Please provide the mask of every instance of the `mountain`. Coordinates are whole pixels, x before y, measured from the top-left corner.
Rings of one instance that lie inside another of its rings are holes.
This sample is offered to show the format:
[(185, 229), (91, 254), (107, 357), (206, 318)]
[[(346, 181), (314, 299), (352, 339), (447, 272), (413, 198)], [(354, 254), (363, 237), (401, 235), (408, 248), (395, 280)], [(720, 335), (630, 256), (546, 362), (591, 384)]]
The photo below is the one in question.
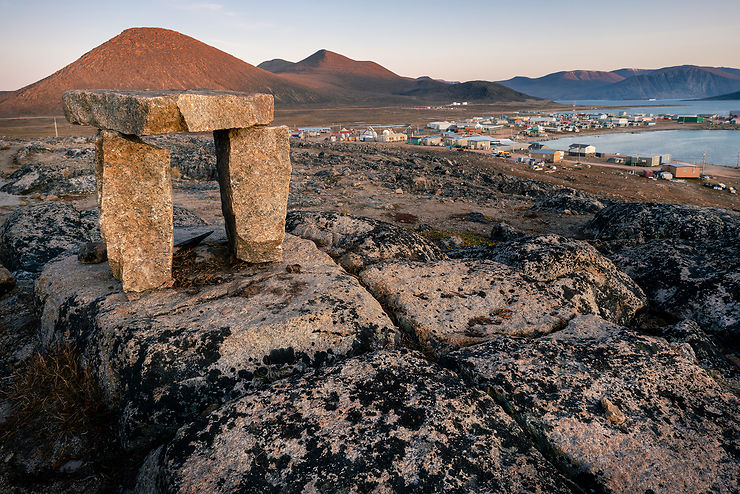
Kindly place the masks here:
[(517, 77), (501, 82), (505, 86), (543, 98), (567, 100), (572, 99), (605, 99), (609, 100), (632, 99), (669, 99), (702, 98), (730, 92), (740, 89), (740, 69), (721, 67), (704, 67), (688, 65), (656, 69), (639, 69), (627, 68), (608, 72), (592, 71), (581, 71), (559, 72), (536, 78)]
[(195, 39), (171, 30), (156, 28), (131, 28), (85, 54), (77, 60), (44, 79), (11, 93), (0, 96), (0, 115), (61, 114), (61, 97), (64, 91), (71, 89), (185, 89), (208, 88), (251, 92), (266, 91), (274, 94), (279, 104), (314, 103), (327, 100), (330, 96), (276, 76)]
[(702, 98), (740, 90), (740, 75), (718, 68), (687, 65), (663, 68), (632, 76), (610, 86), (590, 91), (586, 99), (647, 99), (651, 98), (666, 99)]
[(414, 80), (412, 88), (400, 93), (406, 96), (412, 96), (424, 100), (449, 101), (455, 100), (460, 101), (523, 101), (529, 99), (533, 99), (531, 95), (516, 91), (497, 83), (486, 81), (474, 81), (452, 84), (429, 79)]
[(736, 91), (736, 92), (705, 98), (702, 99), (704, 100), (740, 100), (740, 91)]
[(478, 81), (458, 85), (454, 90), (449, 83), (425, 78), (416, 79), (400, 76), (374, 62), (353, 60), (333, 52), (322, 50), (297, 63), (275, 58), (256, 67), (195, 39), (171, 30), (159, 28), (131, 28), (88, 52), (77, 60), (51, 75), (19, 90), (0, 94), (0, 116), (61, 114), (61, 97), (64, 91), (72, 89), (218, 89), (249, 92), (265, 92), (273, 94), (278, 105), (282, 108), (305, 106), (347, 106), (364, 105), (369, 106), (450, 103), (452, 98), (491, 103), (526, 100), (531, 97), (494, 83)]
[(294, 64), (295, 63), (282, 59), (274, 59), (260, 63), (257, 67), (266, 71), (274, 73), (279, 73), (283, 69)]
[(434, 103), (448, 103), (455, 99), (475, 102), (523, 101), (532, 98), (528, 95), (511, 89), (494, 82), (482, 81), (474, 81), (463, 83), (453, 83), (433, 79), (427, 76), (413, 78), (401, 76), (372, 61), (357, 61), (334, 52), (323, 49), (298, 62), (293, 63), (278, 59), (260, 63), (258, 67), (272, 72), (286, 79), (308, 87), (327, 89), (334, 91), (349, 91), (354, 94), (358, 102), (380, 101), (387, 102), (401, 102)]
[(551, 99), (569, 99), (594, 89), (600, 88), (624, 80), (625, 76), (612, 72), (577, 70), (556, 72), (539, 78), (517, 77), (500, 82), (503, 86), (535, 96)]
[(265, 62), (257, 66), (261, 68), (270, 67), (271, 72), (280, 75), (285, 79), (311, 87), (324, 87), (364, 92), (387, 92), (396, 93), (407, 84), (411, 83), (413, 79), (400, 76), (372, 61), (357, 61), (337, 53), (322, 49), (301, 61), (294, 63), (279, 61)]

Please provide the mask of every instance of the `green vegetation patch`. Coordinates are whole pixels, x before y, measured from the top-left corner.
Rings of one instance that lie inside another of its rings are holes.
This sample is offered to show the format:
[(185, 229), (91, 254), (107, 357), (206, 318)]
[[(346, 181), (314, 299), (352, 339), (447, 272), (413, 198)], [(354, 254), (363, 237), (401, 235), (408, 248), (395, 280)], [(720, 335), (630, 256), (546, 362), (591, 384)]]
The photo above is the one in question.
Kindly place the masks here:
[(463, 241), (463, 247), (470, 247), (480, 245), (494, 245), (496, 242), (492, 240), (487, 236), (474, 232), (451, 230), (440, 230), (434, 229), (419, 233), (423, 236), (423, 237), (431, 241), (437, 241), (454, 236), (460, 237)]

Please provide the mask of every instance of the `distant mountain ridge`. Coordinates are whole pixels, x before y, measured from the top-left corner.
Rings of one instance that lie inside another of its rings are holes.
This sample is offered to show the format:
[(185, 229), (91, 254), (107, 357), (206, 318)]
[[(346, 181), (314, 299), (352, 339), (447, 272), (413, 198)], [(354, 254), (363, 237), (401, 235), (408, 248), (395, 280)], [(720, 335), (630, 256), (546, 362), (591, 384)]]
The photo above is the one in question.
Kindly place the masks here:
[(521, 101), (533, 98), (526, 94), (489, 81), (473, 81), (462, 83), (453, 83), (437, 80), (426, 76), (415, 78), (401, 76), (372, 61), (357, 61), (331, 51), (323, 49), (296, 63), (278, 59), (262, 62), (258, 67), (272, 72), (294, 82), (311, 87), (328, 87), (337, 89), (354, 91), (361, 101), (378, 94), (387, 94), (391, 101), (412, 98), (421, 102), (444, 101), (448, 102), (452, 99), (471, 101)]
[(703, 100), (712, 100), (716, 101), (729, 100), (740, 100), (740, 91), (736, 91), (736, 92), (725, 94), (707, 98), (703, 98)]
[(0, 116), (38, 115), (58, 115), (62, 113), (61, 98), (64, 91), (72, 89), (218, 89), (248, 92), (266, 92), (274, 95), (278, 107), (326, 106), (444, 104), (451, 98), (490, 103), (529, 100), (533, 97), (492, 82), (461, 83), (455, 90), (450, 90), (448, 83), (427, 78), (415, 79), (400, 76), (374, 62), (357, 61), (323, 49), (297, 63), (276, 59), (256, 67), (213, 47), (175, 31), (159, 28), (131, 28), (87, 52), (74, 62), (45, 78), (16, 91), (0, 93)]
[(510, 88), (543, 98), (564, 100), (573, 99), (600, 99), (613, 100), (636, 99), (692, 99), (709, 97), (740, 90), (740, 69), (725, 67), (706, 67), (689, 65), (655, 69), (621, 69), (607, 72), (599, 71), (578, 71), (558, 72), (537, 78), (517, 77), (498, 82)]

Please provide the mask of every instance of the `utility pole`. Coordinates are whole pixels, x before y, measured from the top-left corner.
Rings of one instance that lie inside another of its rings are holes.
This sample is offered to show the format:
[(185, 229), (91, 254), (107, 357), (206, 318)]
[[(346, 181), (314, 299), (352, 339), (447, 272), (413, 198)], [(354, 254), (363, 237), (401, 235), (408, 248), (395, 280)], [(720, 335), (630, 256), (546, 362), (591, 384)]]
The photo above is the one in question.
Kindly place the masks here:
[(702, 170), (702, 174), (703, 174), (705, 170), (706, 158), (706, 151), (704, 151), (703, 154)]
[(56, 119), (54, 116), (54, 121), (55, 137), (59, 137), (58, 132), (57, 124)]

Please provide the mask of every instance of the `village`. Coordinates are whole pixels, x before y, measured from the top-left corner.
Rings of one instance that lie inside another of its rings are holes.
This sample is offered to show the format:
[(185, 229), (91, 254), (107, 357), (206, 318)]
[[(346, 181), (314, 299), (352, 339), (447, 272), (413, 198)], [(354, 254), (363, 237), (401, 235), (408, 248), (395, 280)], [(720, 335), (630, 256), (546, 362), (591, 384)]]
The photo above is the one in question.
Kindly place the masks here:
[[(587, 167), (598, 165), (635, 167), (628, 172), (655, 180), (668, 180), (680, 183), (688, 179), (700, 180), (702, 184), (715, 190), (737, 193), (735, 187), (727, 186), (705, 173), (702, 164), (674, 161), (671, 154), (647, 155), (628, 155), (599, 152), (588, 140), (588, 135), (606, 132), (670, 129), (686, 125), (720, 128), (735, 128), (740, 125), (740, 110), (732, 112), (727, 116), (716, 115), (638, 114), (599, 112), (577, 112), (574, 107), (573, 112), (557, 112), (546, 114), (527, 111), (514, 112), (510, 115), (475, 117), (453, 121), (432, 121), (422, 125), (406, 124), (387, 124), (369, 125), (361, 129), (337, 126), (298, 128), (292, 131), (292, 138), (317, 141), (398, 143), (407, 145), (441, 147), (465, 151), (490, 154), (536, 171), (555, 174), (558, 166)], [(546, 144), (547, 140), (563, 134), (584, 132), (583, 143), (572, 143), (567, 150), (551, 148)], [(468, 104), (455, 102), (453, 106)]]

